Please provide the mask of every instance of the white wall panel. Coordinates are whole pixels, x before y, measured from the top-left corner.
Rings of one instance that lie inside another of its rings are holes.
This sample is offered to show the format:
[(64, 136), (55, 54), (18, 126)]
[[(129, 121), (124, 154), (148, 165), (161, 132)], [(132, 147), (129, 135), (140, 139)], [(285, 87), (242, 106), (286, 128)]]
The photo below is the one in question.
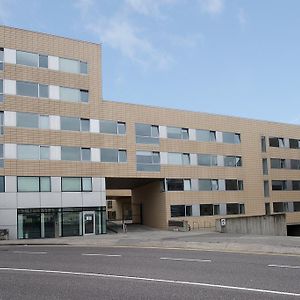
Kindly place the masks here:
[(55, 56), (48, 56), (48, 68), (54, 70), (59, 70), (59, 58)]
[(52, 115), (49, 116), (50, 129), (53, 130), (60, 130), (60, 116)]
[(16, 112), (6, 111), (4, 111), (4, 126), (13, 127), (17, 126), (16, 125)]
[(167, 138), (167, 127), (165, 126), (159, 126), (159, 137), (162, 138)]
[(40, 206), (40, 193), (36, 192), (29, 192), (23, 193), (19, 192), (18, 194), (17, 192), (17, 202), (18, 208), (39, 208)]
[(5, 181), (5, 191), (8, 193), (16, 193), (17, 191), (17, 177), (15, 176), (6, 176)]
[(16, 50), (12, 49), (10, 49), (4, 48), (4, 61), (5, 63), (16, 64)]
[(61, 147), (59, 146), (50, 146), (50, 160), (61, 160)]
[(99, 120), (91, 119), (90, 120), (90, 131), (94, 133), (99, 133)]
[(4, 144), (4, 158), (7, 159), (16, 159), (17, 157), (17, 149), (16, 144)]
[(16, 95), (16, 81), (14, 80), (4, 79), (4, 85), (3, 83), (4, 90), (4, 94), (11, 95)]
[(60, 99), (59, 86), (51, 85), (49, 87), (49, 98), (51, 99), (58, 100)]

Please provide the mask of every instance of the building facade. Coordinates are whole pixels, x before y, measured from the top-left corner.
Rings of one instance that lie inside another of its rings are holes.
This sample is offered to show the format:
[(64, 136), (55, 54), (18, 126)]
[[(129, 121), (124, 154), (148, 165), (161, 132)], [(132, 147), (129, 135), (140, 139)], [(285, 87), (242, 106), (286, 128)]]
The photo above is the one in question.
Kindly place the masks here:
[(10, 238), (36, 238), (91, 234), (101, 234), (106, 232), (106, 199), (131, 202), (131, 212), (126, 214), (131, 216), (133, 222), (159, 228), (167, 228), (169, 220), (186, 220), (194, 228), (214, 228), (216, 219), (223, 216), (232, 217), (239, 215), (251, 216), (286, 212), (288, 224), (300, 224), (300, 126), (201, 113), (107, 101), (102, 98), (101, 63), (101, 45), (40, 33), (0, 26), (0, 228), (9, 229)]

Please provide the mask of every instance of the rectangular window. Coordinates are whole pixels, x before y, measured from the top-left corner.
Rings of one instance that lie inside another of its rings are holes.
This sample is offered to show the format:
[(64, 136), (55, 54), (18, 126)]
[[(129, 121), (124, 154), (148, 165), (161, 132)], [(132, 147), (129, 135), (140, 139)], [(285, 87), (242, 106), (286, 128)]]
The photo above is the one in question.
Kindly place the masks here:
[(185, 165), (190, 165), (190, 154), (188, 153), (183, 153), (182, 156), (182, 164)]
[(38, 114), (28, 113), (17, 112), (16, 116), (17, 122), (17, 127), (34, 128), (39, 128), (39, 116)]
[(241, 166), (241, 157), (231, 156), (224, 156), (224, 166), (227, 167), (234, 167)]
[(268, 163), (266, 158), (264, 158), (263, 157), (262, 162), (263, 175), (268, 175)]
[(60, 99), (64, 101), (71, 102), (80, 102), (81, 100), (80, 90), (72, 88), (62, 87), (60, 87)]
[(80, 65), (80, 73), (83, 74), (87, 74), (88, 72), (88, 66), (86, 62), (82, 62), (81, 60)]
[(300, 160), (292, 159), (290, 160), (291, 164), (291, 169), (295, 170), (299, 170), (300, 168)]
[(23, 160), (39, 160), (40, 156), (40, 149), (38, 145), (17, 145), (17, 158)]
[(100, 155), (101, 159), (101, 162), (118, 162), (118, 150), (116, 149), (108, 149), (102, 148), (101, 151)]
[(294, 205), (294, 212), (300, 212), (300, 202), (295, 202), (293, 203)]
[(80, 131), (89, 132), (90, 130), (90, 121), (89, 119), (85, 119), (81, 118), (80, 121)]
[(51, 184), (50, 177), (35, 177), (30, 176), (26, 177), (17, 177), (17, 191), (20, 192), (51, 192)]
[(127, 134), (126, 133), (126, 123), (124, 122), (117, 122), (117, 133), (121, 135)]
[(266, 152), (266, 137), (265, 136), (261, 136), (261, 150), (262, 152)]
[(42, 129), (49, 129), (49, 116), (47, 115), (40, 115), (39, 118), (39, 128)]
[(184, 191), (190, 191), (191, 189), (191, 179), (184, 179)]
[(192, 205), (187, 205), (185, 206), (186, 210), (186, 216), (192, 216), (193, 214)]
[(196, 140), (202, 142), (215, 142), (216, 140), (216, 132), (214, 131), (207, 130), (203, 130), (197, 129), (196, 132)]
[(287, 182), (284, 180), (272, 180), (272, 189), (273, 191), (280, 190), (287, 190)]
[(49, 86), (44, 84), (39, 84), (39, 97), (42, 98), (49, 98)]
[(5, 176), (0, 176), (0, 192), (5, 192)]
[(167, 191), (184, 191), (184, 183), (183, 179), (167, 179), (166, 181), (167, 187)]
[(80, 73), (80, 62), (76, 60), (71, 59), (59, 58), (59, 70), (64, 72), (75, 73)]
[(212, 180), (210, 179), (199, 179), (198, 183), (199, 185), (199, 191), (211, 191), (213, 189), (212, 186)]
[(275, 158), (271, 158), (271, 168), (280, 169), (284, 169), (286, 165), (286, 160), (284, 159)]
[(4, 98), (3, 93), (3, 81), (4, 80), (0, 79), (0, 102), (3, 102)]
[(0, 111), (0, 135), (3, 135), (4, 133), (4, 112), (2, 111)]
[(105, 120), (101, 120), (99, 121), (100, 127), (100, 133), (115, 134), (117, 134), (117, 125), (116, 121)]
[(284, 138), (276, 137), (270, 137), (269, 140), (269, 146), (272, 147), (277, 147), (281, 148), (285, 147)]
[(38, 97), (38, 84), (36, 83), (21, 81), (17, 81), (16, 84), (16, 91), (17, 95), (24, 96), (34, 97)]
[(80, 131), (80, 128), (81, 122), (79, 118), (70, 117), (66, 117), (62, 116), (60, 117), (61, 123), (61, 130), (67, 130), (76, 131)]
[(159, 144), (159, 126), (155, 125), (143, 124), (137, 124), (139, 123), (135, 124), (136, 136), (136, 143), (143, 144)]
[(84, 103), (88, 103), (89, 101), (89, 94), (88, 90), (80, 90), (80, 101)]
[(92, 190), (92, 178), (90, 177), (62, 177), (61, 180), (61, 188), (62, 192), (91, 192)]
[(273, 212), (275, 213), (288, 212), (288, 203), (282, 202), (274, 202), (273, 205)]
[(212, 166), (212, 155), (204, 154), (198, 154), (197, 157), (198, 165), (203, 166)]
[(62, 192), (81, 192), (81, 177), (62, 177), (61, 180), (61, 188)]
[(44, 68), (48, 68), (48, 56), (46, 55), (41, 55), (40, 53), (39, 58), (39, 67)]
[(239, 204), (237, 203), (227, 203), (226, 205), (227, 215), (230, 215), (239, 214), (240, 210), (239, 208)]
[(3, 168), (4, 166), (4, 157), (3, 144), (0, 144), (0, 168)]
[(172, 205), (170, 206), (171, 212), (171, 217), (184, 217), (185, 215), (185, 205)]
[(81, 149), (78, 147), (72, 147), (62, 146), (61, 149), (61, 159), (63, 160), (80, 161), (81, 159)]
[(182, 154), (180, 153), (168, 153), (168, 164), (173, 165), (182, 165)]
[(89, 148), (81, 148), (81, 160), (84, 161), (90, 161), (91, 159), (91, 149)]
[(127, 162), (127, 151), (125, 150), (118, 150), (118, 161), (119, 163), (123, 163)]
[(168, 138), (177, 139), (189, 139), (189, 132), (188, 128), (183, 128), (171, 127), (167, 127), (167, 136)]
[(92, 178), (90, 177), (82, 177), (82, 191), (85, 192), (92, 192)]
[(239, 190), (243, 190), (243, 182), (242, 180), (230, 179), (226, 179), (225, 182), (225, 189), (226, 191)]
[(296, 181), (292, 181), (292, 190), (295, 191), (299, 191), (300, 189), (300, 181), (298, 180), (294, 180)]
[(240, 134), (238, 133), (224, 132), (222, 133), (223, 137), (223, 143), (238, 144), (240, 144)]
[(137, 167), (137, 171), (142, 171), (159, 172), (160, 170), (160, 156), (159, 152), (138, 151), (137, 151), (136, 154)]
[(50, 158), (50, 147), (48, 146), (40, 146), (40, 159), (43, 160), (49, 160)]
[(269, 181), (264, 181), (264, 197), (269, 197)]
[(26, 52), (20, 51), (16, 51), (16, 63), (18, 64), (35, 67), (38, 67), (38, 55), (33, 53)]
[(215, 204), (214, 207), (214, 215), (219, 215), (220, 213), (220, 205), (219, 204)]
[(4, 68), (4, 49), (2, 48), (0, 48), (0, 70), (1, 72)]
[(289, 139), (289, 145), (291, 149), (299, 149), (299, 140), (295, 139)]
[(213, 215), (213, 204), (200, 204), (200, 216), (209, 216)]

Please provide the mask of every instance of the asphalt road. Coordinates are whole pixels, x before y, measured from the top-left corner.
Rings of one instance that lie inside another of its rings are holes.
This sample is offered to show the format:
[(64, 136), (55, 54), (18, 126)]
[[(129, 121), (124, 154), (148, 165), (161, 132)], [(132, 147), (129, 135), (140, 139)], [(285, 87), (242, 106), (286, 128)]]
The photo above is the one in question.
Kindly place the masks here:
[(300, 298), (300, 256), (240, 254), (232, 253), (160, 249), (114, 248), (56, 246), (0, 246), (0, 299), (147, 299), (293, 299)]

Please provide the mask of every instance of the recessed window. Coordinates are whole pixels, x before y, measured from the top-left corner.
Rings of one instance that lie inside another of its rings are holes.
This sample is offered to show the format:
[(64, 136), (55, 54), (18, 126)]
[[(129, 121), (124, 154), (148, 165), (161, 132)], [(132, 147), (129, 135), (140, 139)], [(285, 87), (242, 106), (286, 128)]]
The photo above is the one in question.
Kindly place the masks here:
[(0, 144), (0, 168), (3, 168), (4, 166), (4, 157), (3, 144)]
[(269, 197), (269, 181), (264, 181), (264, 197)]
[(295, 170), (299, 170), (300, 168), (300, 160), (292, 159), (290, 160), (291, 164), (291, 169)]
[(296, 181), (292, 181), (292, 190), (295, 191), (299, 191), (300, 189), (300, 181), (298, 180), (294, 180)]
[(39, 58), (38, 55), (33, 53), (20, 51), (16, 51), (16, 63), (18, 64), (35, 67), (38, 67)]
[(196, 140), (202, 142), (215, 142), (216, 140), (216, 132), (214, 131), (207, 130), (203, 130), (197, 129), (196, 132)]
[(42, 98), (49, 98), (49, 87), (48, 85), (40, 84), (39, 85), (39, 97)]
[(72, 147), (62, 146), (61, 149), (61, 158), (62, 160), (79, 161), (81, 160), (81, 149), (78, 147)]
[(80, 90), (80, 101), (86, 103), (89, 101), (89, 94), (88, 90)]
[(261, 136), (261, 150), (262, 152), (266, 152), (266, 137), (265, 136)]
[(223, 137), (223, 143), (240, 144), (240, 134), (238, 133), (224, 132), (222, 133)]
[(155, 125), (143, 124), (136, 123), (138, 124), (135, 124), (136, 136), (136, 143), (143, 144), (159, 144), (159, 126)]
[(225, 179), (225, 190), (228, 191), (239, 190), (243, 190), (243, 182), (242, 180), (230, 179)]
[(48, 146), (40, 146), (40, 159), (43, 160), (49, 160), (50, 158), (50, 147)]
[(40, 156), (40, 149), (38, 145), (17, 145), (17, 158), (23, 160), (39, 160)]
[(81, 118), (80, 121), (80, 130), (83, 131), (89, 132), (90, 130), (90, 121), (89, 119), (85, 119)]
[(3, 93), (3, 81), (4, 80), (0, 79), (0, 102), (3, 102), (4, 98)]
[(0, 135), (3, 135), (4, 133), (4, 112), (2, 111), (0, 111)]
[(270, 137), (269, 139), (269, 143), (270, 147), (276, 147), (283, 148), (285, 147), (285, 143), (284, 138), (278, 137)]
[(268, 175), (268, 162), (266, 158), (264, 158), (263, 157), (262, 162), (263, 175)]
[(116, 163), (127, 162), (127, 154), (126, 150), (110, 149), (106, 148), (102, 148), (100, 152), (101, 162), (109, 162)]
[(185, 215), (185, 205), (171, 205), (170, 207), (171, 213), (171, 217), (184, 217)]
[(170, 191), (184, 191), (184, 183), (183, 179), (167, 179), (166, 182), (167, 186), (167, 190)]
[(17, 127), (34, 128), (39, 128), (39, 116), (38, 114), (28, 113), (17, 112), (16, 116), (17, 122)]
[(101, 120), (99, 121), (100, 127), (100, 133), (115, 134), (117, 134), (117, 123), (115, 121), (105, 120)]
[(224, 156), (224, 166), (227, 167), (237, 167), (242, 165), (241, 158), (242, 157), (236, 156)]
[(49, 129), (49, 116), (47, 115), (40, 115), (39, 118), (39, 128), (42, 129)]
[(138, 151), (137, 151), (136, 154), (137, 167), (137, 171), (142, 171), (159, 172), (160, 170), (160, 156), (159, 152)]
[(79, 118), (70, 117), (66, 117), (62, 116), (60, 117), (61, 125), (61, 130), (67, 130), (76, 131), (80, 131), (80, 127), (81, 123)]
[(0, 176), (0, 192), (5, 192), (5, 177), (4, 176)]
[(91, 159), (91, 149), (89, 148), (81, 148), (81, 160), (84, 161), (90, 161)]
[(283, 190), (287, 190), (287, 182), (284, 180), (272, 180), (272, 190), (274, 191)]
[(167, 136), (168, 138), (177, 139), (189, 139), (189, 129), (187, 128), (168, 127), (167, 127)]
[(80, 65), (80, 73), (83, 74), (87, 74), (88, 72), (88, 66), (86, 62), (82, 62), (81, 60)]
[(285, 159), (275, 158), (271, 158), (271, 168), (280, 169), (284, 169), (286, 166), (286, 161)]
[(213, 214), (213, 204), (200, 204), (200, 216), (212, 216)]
[(273, 205), (273, 212), (276, 213), (284, 212), (288, 212), (288, 203), (286, 202), (274, 202)]
[(238, 214), (240, 213), (239, 204), (237, 203), (227, 203), (226, 206), (227, 215), (231, 215)]
[(216, 178), (215, 180), (209, 179), (199, 179), (198, 183), (199, 187), (199, 191), (207, 191), (218, 190), (218, 181)]
[(34, 97), (38, 97), (38, 84), (36, 83), (21, 81), (17, 81), (16, 84), (16, 91), (17, 95), (24, 96)]
[(46, 55), (41, 55), (40, 53), (39, 58), (39, 67), (44, 68), (48, 68), (48, 56)]
[(0, 48), (0, 70), (1, 72), (4, 68), (4, 49), (2, 48)]
[(59, 58), (59, 70), (62, 71), (72, 73), (80, 73), (80, 62), (76, 60), (63, 58)]

